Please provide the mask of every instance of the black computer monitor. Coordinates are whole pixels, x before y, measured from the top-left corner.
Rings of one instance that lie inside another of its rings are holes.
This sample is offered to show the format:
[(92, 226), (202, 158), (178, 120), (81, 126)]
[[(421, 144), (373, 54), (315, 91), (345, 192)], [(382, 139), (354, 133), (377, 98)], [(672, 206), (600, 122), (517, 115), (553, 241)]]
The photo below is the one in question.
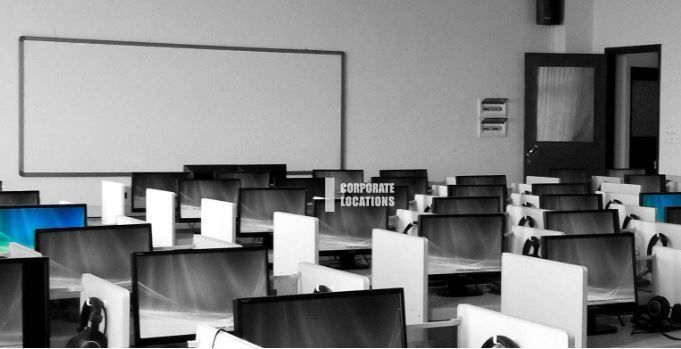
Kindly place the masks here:
[(179, 183), (179, 222), (196, 222), (200, 221), (201, 215), (201, 199), (205, 198), (229, 202), (237, 204), (239, 200), (240, 180), (236, 179), (182, 179)]
[(324, 197), (325, 193), (325, 183), (324, 178), (285, 178), (279, 180), (275, 183), (275, 187), (284, 188), (304, 188), (307, 190), (306, 195), (306, 202), (311, 203), (314, 197)]
[(168, 191), (178, 194), (179, 179), (188, 177), (190, 173), (182, 172), (133, 172), (131, 175), (131, 212), (144, 212), (146, 209), (146, 189), (154, 189)]
[(618, 177), (624, 179), (625, 174), (626, 175), (632, 174), (643, 175), (647, 173), (646, 169), (638, 168), (615, 168), (611, 169), (607, 169), (607, 175), (611, 177)]
[(618, 211), (614, 209), (606, 210), (589, 210), (567, 211), (544, 211), (544, 224), (546, 229), (563, 232), (567, 235), (606, 234), (620, 233), (620, 228)]
[(216, 172), (225, 171), (254, 172), (269, 172), (271, 184), (272, 184), (278, 179), (286, 178), (287, 172), (287, 164), (191, 164), (189, 165), (184, 165), (184, 171), (191, 173), (191, 178), (198, 179), (213, 179)]
[(371, 236), (373, 228), (387, 229), (388, 223), (388, 208), (385, 206), (346, 206), (341, 204), (341, 200), (338, 199), (334, 201), (334, 212), (327, 212), (325, 209), (326, 200), (315, 200), (314, 205), (314, 214), (319, 220), (319, 248), (320, 252), (351, 250), (359, 250), (368, 251), (371, 246)]
[(666, 220), (665, 215), (665, 208), (672, 206), (681, 206), (681, 192), (651, 193), (647, 193), (643, 192), (639, 194), (639, 204), (640, 206), (656, 208), (656, 221), (660, 222), (664, 222)]
[(556, 261), (584, 266), (588, 269), (587, 294), (587, 303), (589, 315), (588, 324), (588, 334), (612, 333), (617, 331), (612, 327), (598, 326), (595, 321), (595, 313), (617, 314), (622, 313), (631, 313), (636, 311), (638, 298), (635, 285), (636, 263), (634, 248), (634, 233), (604, 234), (565, 236), (542, 236), (542, 249), (544, 258)]
[(305, 215), (306, 211), (306, 190), (303, 188), (246, 188), (240, 190), (240, 200), (238, 208), (239, 224), (238, 235), (242, 237), (247, 236), (268, 235), (273, 232), (273, 218), (274, 212), (282, 212)]
[(590, 192), (589, 187), (587, 183), (537, 183), (532, 185), (532, 195), (545, 195), (570, 194), (589, 194)]
[(436, 214), (482, 214), (503, 213), (498, 196), (482, 196), (480, 197), (434, 197), (432, 201), (432, 212)]
[(560, 183), (586, 183), (591, 179), (586, 168), (549, 168), (549, 177), (553, 177), (560, 178)]
[(500, 207), (505, 208), (507, 200), (508, 191), (506, 185), (447, 185), (448, 197), (479, 197), (496, 196), (500, 199)]
[(481, 214), (447, 215), (435, 214), (437, 215), (421, 215), (418, 219), (418, 234), (428, 239), (429, 243), (428, 258), (428, 273), (430, 279), (444, 278), (450, 281), (448, 289), (443, 291), (440, 295), (451, 296), (460, 296), (478, 294), (468, 289), (467, 285), (499, 278), (501, 270), (501, 256), (504, 246), (504, 235), (506, 231), (506, 218), (504, 214)]
[(344, 198), (355, 196), (371, 198), (374, 200), (377, 198), (386, 198), (386, 200), (390, 200), (391, 196), (394, 205), (388, 205), (387, 207), (389, 216), (396, 216), (397, 209), (409, 209), (410, 198), (409, 195), (409, 187), (405, 186), (401, 186), (395, 185), (392, 193), (375, 193), (345, 194)]
[(49, 310), (48, 257), (36, 257), (34, 258), (12, 258), (0, 259), (0, 274), (2, 278), (0, 285), (0, 335), (0, 347), (50, 347)]
[(241, 188), (266, 188), (270, 186), (270, 172), (238, 171), (218, 171), (214, 174), (216, 179), (239, 179), (241, 182)]
[(506, 175), (468, 175), (464, 176), (456, 176), (455, 179), (457, 185), (502, 185), (506, 186), (507, 182)]
[(134, 252), (146, 252), (152, 250), (151, 224), (133, 224), (131, 225), (111, 225), (71, 228), (37, 229), (35, 235), (35, 249), (43, 255), (50, 258), (50, 278), (51, 288), (66, 288), (80, 285), (82, 274), (89, 273), (123, 287), (130, 288), (131, 274), (130, 255)]
[(235, 317), (235, 335), (261, 347), (335, 348), (353, 347), (358, 348), (381, 348), (406, 347), (406, 333), (403, 288), (367, 290), (294, 295), (238, 299), (234, 301)]
[(268, 292), (267, 249), (239, 248), (216, 249), (173, 250), (136, 253), (132, 254), (132, 291), (131, 300), (135, 339), (135, 346), (143, 346), (184, 342), (193, 339), (198, 324), (206, 324), (218, 327), (231, 327), (233, 323), (233, 300), (237, 298), (266, 296)]
[(428, 181), (426, 177), (372, 177), (372, 183), (391, 183), (397, 186), (404, 186), (409, 188), (408, 197), (409, 195), (409, 200), (414, 200), (414, 196), (417, 194), (426, 194), (428, 186)]
[(40, 196), (39, 191), (35, 190), (30, 190), (28, 191), (0, 191), (0, 206), (7, 206), (30, 205), (40, 205)]
[(334, 178), (335, 189), (336, 193), (340, 193), (340, 185), (343, 183), (364, 183), (364, 170), (344, 170), (322, 169), (315, 169), (311, 172), (313, 173), (313, 178)]
[(677, 224), (681, 224), (681, 206), (670, 206), (665, 208), (665, 222), (668, 223)]
[(428, 173), (427, 169), (389, 169), (385, 170), (379, 170), (379, 177), (421, 177), (428, 178)]
[(32, 250), (35, 246), (35, 230), (41, 228), (78, 227), (85, 227), (87, 220), (87, 212), (85, 204), (66, 204), (64, 205), (38, 205), (10, 206), (0, 207), (0, 253), (7, 252), (10, 242), (16, 242)]
[(575, 210), (598, 210), (602, 209), (602, 194), (551, 194), (549, 195), (539, 195), (540, 208), (550, 210), (564, 211)]
[(629, 184), (636, 184), (641, 186), (641, 192), (660, 192), (658, 193), (666, 192), (666, 175), (635, 175), (631, 174), (624, 176), (624, 183)]

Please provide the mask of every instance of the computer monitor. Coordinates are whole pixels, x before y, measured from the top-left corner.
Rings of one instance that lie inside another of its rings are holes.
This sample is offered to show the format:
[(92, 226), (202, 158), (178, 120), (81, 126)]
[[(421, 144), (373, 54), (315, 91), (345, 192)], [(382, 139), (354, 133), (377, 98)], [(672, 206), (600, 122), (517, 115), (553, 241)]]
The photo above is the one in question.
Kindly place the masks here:
[(10, 242), (16, 242), (32, 250), (35, 246), (35, 230), (41, 228), (80, 227), (85, 227), (87, 220), (86, 204), (69, 204), (67, 205), (42, 205), (12, 206), (0, 207), (0, 253), (8, 252), (8, 247)]
[(665, 208), (672, 206), (681, 206), (681, 192), (653, 193), (647, 193), (643, 192), (639, 194), (639, 202), (640, 206), (656, 208), (656, 221), (661, 222), (665, 222)]
[(235, 317), (235, 335), (261, 347), (338, 348), (352, 347), (359, 348), (380, 348), (407, 347), (403, 288), (335, 292), (238, 299), (234, 301)]
[(238, 236), (270, 235), (273, 231), (273, 218), (274, 212), (284, 212), (302, 215), (306, 214), (306, 190), (303, 188), (246, 188), (240, 190), (240, 200), (238, 208), (239, 223)]
[(135, 340), (135, 346), (143, 346), (183, 342), (193, 339), (198, 324), (230, 328), (233, 324), (233, 300), (237, 298), (266, 296), (268, 292), (267, 249), (239, 248), (175, 250), (132, 253), (132, 293), (131, 298)]
[(602, 194), (552, 194), (550, 195), (539, 195), (540, 208), (550, 210), (564, 211), (577, 210), (598, 210), (602, 209)]
[(665, 208), (665, 222), (668, 223), (677, 224), (681, 224), (681, 206), (670, 206)]
[(483, 196), (481, 197), (434, 197), (432, 203), (432, 212), (435, 214), (483, 214), (502, 213), (503, 211), (500, 205), (499, 197), (495, 196)]
[(641, 186), (641, 192), (657, 192), (661, 193), (666, 191), (666, 175), (624, 175), (624, 183), (629, 184), (636, 184)]
[(391, 183), (397, 186), (403, 186), (408, 187), (409, 191), (408, 192), (409, 200), (414, 200), (415, 194), (426, 194), (428, 187), (428, 181), (426, 177), (372, 177), (372, 183)]
[(179, 222), (196, 222), (200, 221), (201, 215), (201, 199), (204, 198), (230, 202), (237, 204), (239, 200), (240, 180), (236, 179), (182, 179), (179, 183)]
[(465, 176), (455, 176), (456, 184), (459, 185), (502, 185), (506, 186), (507, 182), (506, 175), (469, 175)]
[(497, 196), (500, 201), (500, 207), (505, 208), (507, 200), (508, 191), (506, 185), (462, 185), (459, 184), (455, 185), (447, 185), (447, 197), (478, 197)]
[(345, 194), (344, 198), (355, 196), (365, 197), (369, 198), (370, 197), (375, 198), (385, 198), (389, 201), (391, 196), (394, 204), (391, 206), (387, 206), (389, 216), (396, 216), (397, 212), (396, 213), (397, 209), (409, 209), (410, 198), (409, 195), (409, 188), (406, 186), (402, 186), (395, 185), (393, 188), (393, 193), (377, 193)]
[(612, 209), (606, 210), (589, 210), (567, 211), (544, 211), (544, 224), (546, 229), (551, 230), (559, 231), (569, 235), (604, 234), (620, 233), (620, 227), (618, 214), (618, 210)]
[(280, 179), (275, 183), (275, 187), (282, 188), (304, 188), (307, 190), (306, 195), (306, 202), (311, 203), (314, 197), (324, 197), (325, 193), (325, 183), (324, 178), (283, 178), (285, 179)]
[(549, 168), (549, 177), (555, 177), (560, 178), (561, 183), (586, 183), (590, 180), (588, 172), (586, 168)]
[(315, 200), (314, 205), (314, 214), (319, 220), (319, 250), (325, 252), (331, 251), (354, 250), (368, 250), (371, 246), (371, 236), (373, 228), (387, 229), (388, 225), (388, 208), (385, 206), (346, 206), (341, 204), (341, 200), (337, 199), (334, 203), (334, 212), (327, 212), (325, 209), (326, 200)]
[(335, 189), (336, 193), (340, 193), (340, 185), (343, 183), (364, 183), (364, 170), (340, 170), (318, 169), (314, 169), (312, 173), (313, 173), (313, 178), (334, 178)]
[(595, 314), (600, 312), (608, 314), (631, 313), (636, 310), (638, 297), (635, 285), (636, 267), (634, 237), (633, 233), (603, 235), (597, 234), (573, 236), (542, 236), (542, 249), (544, 258), (556, 261), (584, 266), (588, 269), (587, 292), (587, 304), (589, 312), (588, 329), (589, 334), (611, 333), (616, 332), (615, 328), (602, 326), (598, 326), (595, 321)]
[(0, 181), (0, 191), (4, 190), (3, 189), (2, 185), (2, 181)]
[(467, 285), (498, 279), (501, 271), (501, 255), (504, 248), (504, 235), (506, 231), (506, 218), (504, 214), (483, 214), (443, 215), (421, 215), (418, 219), (418, 234), (428, 239), (429, 243), (428, 256), (428, 274), (430, 279), (444, 279), (449, 282), (447, 288), (438, 292), (443, 296), (463, 296), (480, 294), (469, 289)]
[(646, 174), (646, 169), (638, 168), (614, 168), (612, 169), (608, 169), (607, 171), (607, 175), (613, 177), (619, 177), (623, 179), (625, 175), (633, 174), (642, 175)]
[(50, 347), (49, 311), (48, 258), (44, 257), (36, 257), (32, 258), (10, 258), (0, 259), (0, 274), (2, 278), (0, 285), (0, 335), (0, 347)]
[(386, 170), (379, 170), (379, 177), (421, 177), (428, 178), (428, 173), (427, 169), (390, 169)]
[(144, 212), (146, 209), (146, 189), (154, 189), (168, 191), (178, 194), (179, 179), (188, 177), (190, 173), (182, 172), (133, 172), (131, 175), (131, 212)]
[(257, 172), (270, 172), (271, 185), (278, 179), (286, 178), (287, 172), (287, 164), (200, 164), (192, 164), (190, 165), (184, 165), (184, 171), (191, 173), (191, 178), (198, 179), (213, 179), (216, 172), (223, 171)]
[(532, 184), (531, 190), (533, 195), (570, 194), (589, 194), (590, 192), (587, 183), (540, 183), (536, 184)]
[(73, 228), (36, 229), (35, 249), (43, 255), (50, 258), (50, 280), (51, 288), (70, 287), (80, 285), (82, 274), (89, 273), (123, 287), (130, 288), (131, 272), (130, 255), (134, 252), (145, 252), (152, 251), (151, 224), (133, 224), (131, 225), (110, 225)]
[(266, 188), (270, 186), (270, 172), (237, 171), (218, 171), (214, 174), (216, 179), (239, 179), (241, 182), (241, 188)]
[(7, 206), (30, 205), (40, 205), (40, 196), (39, 191), (35, 190), (31, 190), (29, 191), (0, 191), (0, 206)]

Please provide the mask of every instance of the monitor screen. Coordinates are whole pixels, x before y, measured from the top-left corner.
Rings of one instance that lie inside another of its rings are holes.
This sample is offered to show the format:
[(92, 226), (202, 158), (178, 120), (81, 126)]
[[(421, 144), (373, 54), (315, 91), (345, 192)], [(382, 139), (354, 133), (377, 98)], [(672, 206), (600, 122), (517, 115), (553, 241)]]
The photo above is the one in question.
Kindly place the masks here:
[(216, 172), (223, 171), (255, 172), (266, 172), (270, 173), (270, 179), (272, 184), (276, 179), (286, 178), (287, 172), (287, 164), (200, 164), (193, 164), (191, 165), (184, 165), (184, 171), (191, 173), (191, 178), (196, 179), (213, 179)]
[(668, 223), (677, 224), (681, 224), (681, 206), (671, 206), (665, 208), (665, 222)]
[(586, 168), (549, 168), (549, 177), (555, 177), (560, 178), (560, 183), (585, 183), (590, 179)]
[(262, 189), (251, 188), (240, 190), (239, 217), (239, 235), (271, 233), (273, 230), (273, 218), (274, 212), (284, 212), (302, 215), (306, 214), (306, 190), (301, 188), (274, 188)]
[(502, 185), (506, 186), (507, 182), (506, 175), (473, 175), (469, 176), (455, 176), (456, 184), (461, 185)]
[(387, 206), (389, 216), (396, 216), (397, 209), (409, 209), (409, 188), (405, 186), (397, 186), (397, 185), (393, 187), (394, 191), (393, 193), (372, 193), (350, 194), (345, 194), (345, 197), (352, 196), (375, 197), (384, 197), (388, 198), (393, 197), (394, 205), (390, 206)]
[(428, 178), (428, 171), (425, 169), (393, 169), (389, 170), (379, 170), (379, 177), (421, 177)]
[(270, 183), (270, 172), (251, 172), (229, 171), (219, 171), (215, 173), (215, 179), (239, 179), (241, 182), (241, 188), (265, 188), (269, 187)]
[(23, 206), (14, 206), (0, 207), (0, 253), (7, 252), (8, 248), (10, 242), (15, 242), (32, 249), (35, 247), (35, 230), (41, 228), (80, 227), (86, 226), (87, 216), (85, 204), (71, 204), (67, 205), (45, 205)]
[(201, 198), (213, 199), (237, 204), (239, 200), (240, 180), (236, 179), (182, 179), (179, 184), (179, 221), (183, 222), (200, 221), (201, 215)]
[(409, 190), (408, 195), (410, 200), (414, 200), (414, 194), (427, 194), (428, 182), (427, 178), (423, 177), (372, 177), (372, 183), (392, 183), (396, 186), (406, 186)]
[(36, 229), (36, 250), (50, 259), (50, 288), (66, 288), (80, 285), (82, 274), (89, 273), (123, 287), (129, 288), (131, 279), (130, 255), (134, 252), (152, 251), (151, 230), (151, 224), (135, 224), (131, 225), (110, 225), (79, 228)]
[(631, 305), (632, 311), (637, 299), (635, 284), (635, 268), (634, 237), (632, 233), (623, 233), (619, 234), (570, 236), (546, 236), (542, 238), (543, 244), (542, 252), (545, 259), (584, 266), (588, 268), (587, 295), (587, 305), (591, 306), (610, 305)]
[(531, 190), (533, 195), (570, 194), (589, 194), (589, 189), (587, 183), (542, 183), (538, 184), (532, 184)]
[(607, 210), (591, 210), (569, 211), (548, 211), (544, 212), (545, 229), (559, 231), (569, 235), (600, 234), (606, 234), (619, 233), (620, 229), (618, 211), (613, 209)]
[(575, 210), (598, 210), (602, 209), (602, 198), (601, 194), (559, 194), (557, 195), (554, 194), (550, 195), (543, 195), (539, 196), (540, 204), (540, 208), (550, 210), (566, 211)]
[(325, 170), (317, 169), (313, 171), (313, 178), (334, 178), (335, 189), (336, 193), (340, 193), (340, 185), (343, 183), (364, 183), (364, 170)]
[(307, 190), (306, 195), (306, 201), (310, 203), (312, 202), (314, 197), (324, 197), (325, 193), (325, 183), (324, 178), (285, 178), (277, 181), (274, 187), (285, 188), (304, 188)]
[(236, 299), (235, 304), (235, 335), (262, 347), (336, 348), (379, 348), (406, 347), (406, 334), (403, 293), (401, 289), (382, 289), (268, 297), (244, 299)]
[(656, 208), (656, 221), (661, 222), (665, 222), (665, 208), (672, 206), (681, 206), (681, 192), (677, 192), (673, 193), (639, 193), (639, 202), (640, 206)]
[(666, 175), (625, 175), (624, 179), (624, 183), (629, 184), (635, 184), (641, 186), (641, 192), (661, 193), (666, 191)]
[(371, 247), (371, 236), (373, 228), (387, 229), (388, 221), (388, 209), (384, 206), (347, 206), (341, 205), (341, 200), (335, 200), (334, 212), (326, 212), (325, 207), (325, 200), (315, 200), (314, 205), (315, 216), (319, 219), (319, 247), (320, 251), (351, 249), (366, 249)]
[(0, 282), (0, 318), (0, 347), (50, 347), (50, 341), (48, 303), (48, 259), (44, 257), (37, 258), (16, 258), (0, 259), (0, 275), (2, 275), (2, 282)]
[(646, 170), (641, 168), (637, 169), (633, 168), (621, 168), (617, 169), (608, 169), (608, 176), (614, 177), (618, 177), (624, 179), (624, 175), (635, 174), (642, 175), (646, 174)]
[(131, 211), (136, 212), (144, 212), (146, 208), (146, 189), (154, 189), (168, 191), (178, 194), (178, 181), (182, 178), (187, 178), (188, 173), (178, 172), (133, 172), (131, 175)]
[(0, 206), (7, 206), (30, 205), (40, 205), (39, 191), (0, 191)]
[(485, 197), (434, 197), (432, 203), (432, 212), (436, 214), (483, 214), (502, 213), (498, 196), (487, 196)]
[(507, 187), (504, 185), (447, 185), (448, 197), (479, 197), (496, 196), (499, 198), (501, 207), (505, 207), (507, 199)]
[(429, 240), (428, 261), (429, 275), (489, 272), (497, 272), (501, 270), (501, 256), (503, 249), (503, 238), (505, 231), (506, 218), (504, 214), (475, 214), (471, 215), (421, 215), (418, 219), (418, 233)]
[(267, 249), (227, 248), (218, 249), (159, 251), (140, 253), (134, 253), (132, 258), (133, 272), (132, 306), (135, 338), (135, 345), (140, 346), (187, 341), (193, 338), (198, 324), (205, 324), (216, 327), (231, 327), (233, 323), (232, 301), (237, 298), (264, 296), (268, 294)]

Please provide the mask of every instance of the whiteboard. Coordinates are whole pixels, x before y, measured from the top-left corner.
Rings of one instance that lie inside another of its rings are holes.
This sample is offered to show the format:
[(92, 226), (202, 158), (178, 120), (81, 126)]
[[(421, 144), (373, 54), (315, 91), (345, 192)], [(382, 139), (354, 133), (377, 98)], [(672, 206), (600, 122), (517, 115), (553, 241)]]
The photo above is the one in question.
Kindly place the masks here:
[(176, 171), (190, 163), (287, 163), (289, 170), (308, 170), (314, 168), (340, 168), (341, 162), (344, 86), (343, 79), (344, 53), (337, 51), (249, 48), (27, 37), (21, 37), (20, 171), (27, 176), (84, 175), (112, 175), (140, 171)]

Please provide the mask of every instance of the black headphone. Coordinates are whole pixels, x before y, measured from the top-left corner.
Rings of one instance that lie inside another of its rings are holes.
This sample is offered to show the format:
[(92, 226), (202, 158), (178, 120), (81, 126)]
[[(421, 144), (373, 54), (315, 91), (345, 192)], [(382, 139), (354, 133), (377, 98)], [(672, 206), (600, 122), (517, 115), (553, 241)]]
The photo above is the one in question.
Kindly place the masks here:
[[(104, 348), (108, 346), (108, 340), (106, 336), (106, 326), (103, 333), (99, 331), (99, 326), (103, 320), (108, 325), (107, 313), (103, 302), (98, 298), (94, 297), (90, 297), (83, 305), (81, 312), (80, 323), (77, 334), (66, 343), (66, 347), (73, 348)], [(101, 316), (103, 312), (104, 317)]]
[(484, 342), (481, 348), (520, 348), (514, 341), (507, 337), (500, 335), (496, 335), (491, 337)]
[(403, 233), (403, 234), (407, 234), (409, 230), (413, 227), (417, 226), (418, 224), (418, 222), (416, 221), (412, 221), (414, 222), (410, 223), (404, 228)]
[(525, 216), (521, 218), (518, 224), (520, 226), (525, 226), (525, 222), (526, 223), (530, 226), (528, 227), (534, 227), (535, 225), (535, 219), (530, 216)]
[(431, 205), (427, 206), (424, 210), (424, 212), (429, 212), (431, 208)]
[(640, 220), (640, 218), (638, 215), (631, 213), (633, 214), (630, 214), (626, 217), (625, 218), (623, 224), (622, 229), (626, 229), (631, 221), (632, 220)]
[(521, 205), (524, 207), (529, 207), (531, 208), (535, 206), (531, 203), (529, 202), (525, 202)]
[(525, 241), (522, 251), (522, 255), (524, 255), (534, 257), (539, 257), (540, 241), (540, 239), (534, 236), (532, 236)]
[(314, 294), (321, 293), (327, 293), (332, 292), (332, 289), (330, 287), (320, 284), (316, 286), (313, 292)]
[[(643, 331), (638, 333), (658, 333), (672, 340), (681, 340), (681, 338), (671, 336), (665, 332), (677, 330), (681, 329), (681, 304), (675, 304), (671, 307), (669, 302), (665, 297), (659, 296), (655, 296), (650, 299), (645, 310), (645, 314), (638, 314), (634, 316), (631, 321), (638, 330)], [(635, 334), (632, 330), (632, 334)]]
[[(650, 240), (647, 246), (647, 256), (651, 256), (653, 252), (653, 247), (659, 242), (661, 243), (663, 247), (667, 247), (669, 244), (669, 240), (665, 234), (661, 233), (657, 234), (655, 234)], [(644, 275), (648, 273), (652, 273), (652, 260), (649, 260), (646, 262), (648, 270)]]
[(616, 199), (612, 199), (606, 204), (605, 208), (606, 210), (610, 208), (611, 204), (617, 204), (622, 205), (622, 203), (621, 201)]

